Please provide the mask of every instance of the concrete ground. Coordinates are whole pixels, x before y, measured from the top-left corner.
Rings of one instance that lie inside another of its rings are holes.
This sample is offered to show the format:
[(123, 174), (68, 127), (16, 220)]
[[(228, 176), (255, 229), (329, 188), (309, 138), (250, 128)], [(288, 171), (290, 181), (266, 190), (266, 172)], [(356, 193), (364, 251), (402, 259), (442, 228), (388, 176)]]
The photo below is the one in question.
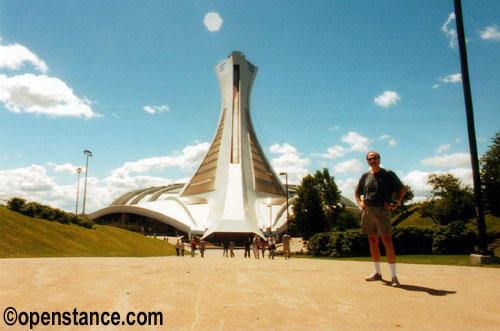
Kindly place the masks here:
[[(360, 329), (471, 330), (500, 329), (500, 269), (492, 268), (398, 264), (398, 273), (402, 286), (394, 289), (385, 282), (366, 282), (363, 277), (372, 272), (372, 263), (308, 259), (243, 259), (243, 251), (237, 250), (235, 258), (222, 258), (222, 250), (210, 250), (204, 259), (199, 257), (105, 258), (62, 258), (0, 259), (0, 308), (3, 315), (6, 307), (13, 307), (19, 312), (51, 312), (78, 311), (119, 312), (123, 316), (129, 312), (163, 312), (163, 329), (187, 330), (298, 329)], [(388, 266), (383, 263), (382, 270), (385, 281), (390, 278)], [(0, 329), (19, 329), (19, 325), (10, 328), (0, 319)], [(105, 328), (101, 326), (94, 329), (124, 329), (123, 326)], [(63, 327), (41, 327), (36, 330)], [(93, 329), (80, 326), (73, 329)], [(135, 326), (135, 329), (152, 328)]]

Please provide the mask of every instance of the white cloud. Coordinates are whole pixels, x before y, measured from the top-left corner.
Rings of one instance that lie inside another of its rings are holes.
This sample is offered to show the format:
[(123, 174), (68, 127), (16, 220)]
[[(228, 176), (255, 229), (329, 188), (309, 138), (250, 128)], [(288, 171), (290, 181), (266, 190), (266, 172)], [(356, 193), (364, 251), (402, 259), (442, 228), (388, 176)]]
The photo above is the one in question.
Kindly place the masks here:
[(43, 75), (24, 74), (19, 76), (8, 77), (4, 75), (0, 75), (0, 101), (4, 103), (5, 107), (9, 110), (15, 113), (31, 113), (45, 115), (52, 117), (60, 117), (64, 116), (77, 117), (84, 117), (88, 119), (102, 116), (93, 112), (90, 106), (90, 101), (86, 99), (80, 99), (73, 94), (73, 90), (62, 81), (60, 79)]
[(340, 129), (340, 126), (336, 125), (338, 126), (335, 126), (331, 128), (329, 128), (329, 131), (334, 132)]
[(365, 152), (369, 151), (370, 147), (374, 140), (363, 136), (355, 132), (352, 131), (347, 134), (341, 137), (341, 141), (350, 146), (346, 147), (339, 145), (332, 146), (327, 149), (327, 153), (315, 153), (311, 156), (315, 156), (328, 159), (334, 159), (343, 157), (349, 152)]
[(206, 14), (206, 15), (204, 19), (204, 24), (209, 31), (211, 32), (215, 32), (219, 31), (222, 25), (223, 21), (217, 12), (213, 12)]
[(38, 56), (30, 51), (29, 49), (24, 46), (17, 44), (12, 45), (0, 45), (0, 69), (7, 68), (7, 69), (18, 70), (24, 65), (28, 63), (32, 64), (36, 69), (44, 73), (48, 71), (48, 68), (45, 62), (38, 58)]
[(210, 143), (201, 143), (193, 146), (188, 146), (184, 148), (181, 154), (172, 156), (152, 157), (130, 162), (126, 162), (123, 166), (114, 170), (113, 174), (143, 173), (147, 172), (153, 169), (161, 170), (167, 167), (178, 167), (185, 171), (193, 171), (195, 167), (201, 163), (202, 159), (205, 155), (210, 147)]
[(301, 158), (300, 154), (295, 147), (285, 142), (282, 146), (276, 144), (270, 147), (270, 152), (277, 154), (281, 154), (279, 157), (271, 159), (272, 166), (277, 174), (281, 172), (288, 172), (288, 179), (289, 183), (294, 184), (300, 184), (303, 177), (307, 175), (309, 172), (306, 167), (311, 163), (309, 159), (305, 158)]
[(389, 145), (389, 146), (393, 146), (397, 145), (397, 141), (394, 139), (390, 139), (392, 138), (388, 135), (386, 134), (381, 136), (377, 139), (382, 140), (387, 140)]
[(500, 39), (500, 33), (499, 29), (497, 25), (493, 25), (493, 26), (486, 27), (483, 31), (480, 31), (480, 36), (482, 39), (489, 40), (499, 41)]
[(162, 106), (144, 106), (143, 109), (145, 111), (148, 113), (152, 114), (166, 112), (170, 111), (169, 107), (165, 105), (160, 105)]
[[(87, 190), (86, 213), (91, 212), (109, 205), (115, 199), (121, 195), (134, 190), (155, 186), (168, 185), (174, 182), (170, 179), (146, 175), (134, 176), (133, 173), (144, 173), (152, 169), (160, 169), (166, 167), (177, 167), (185, 171), (192, 171), (201, 161), (209, 147), (209, 143), (198, 143), (200, 144), (185, 147), (178, 155), (162, 157), (156, 157), (130, 162), (126, 162), (123, 166), (112, 171), (111, 175), (101, 180), (94, 177), (89, 177), (87, 183)], [(36, 201), (69, 211), (74, 211), (76, 203), (77, 178), (74, 166), (68, 163), (60, 165), (49, 162), (47, 166), (54, 167), (54, 171), (68, 171), (72, 170), (75, 175), (73, 185), (58, 185), (53, 177), (48, 176), (45, 166), (33, 165), (29, 167), (9, 170), (0, 170), (0, 198), (5, 200), (15, 196), (24, 198), (30, 201)], [(80, 213), (83, 199), (83, 186), (84, 176), (80, 177)]]
[(359, 134), (355, 132), (351, 131), (346, 135), (342, 136), (341, 141), (350, 145), (349, 150), (350, 151), (362, 152), (366, 152), (369, 151), (370, 146), (373, 142), (373, 140), (369, 138), (362, 136)]
[(427, 183), (428, 176), (432, 173), (415, 170), (409, 173), (405, 176), (401, 176), (401, 180), (405, 185), (409, 185), (414, 193), (414, 197), (413, 202), (420, 202), (424, 200), (429, 196), (432, 189), (431, 185)]
[(334, 174), (354, 174), (360, 172), (364, 167), (363, 163), (356, 159), (351, 159), (338, 163), (333, 166), (333, 170)]
[(356, 200), (355, 201), (354, 191), (357, 186), (359, 179), (355, 178), (349, 178), (345, 180), (337, 180), (336, 179), (337, 185), (343, 196), (355, 202)]
[(284, 154), (277, 158), (273, 158), (271, 161), (272, 166), (277, 174), (284, 172), (288, 172), (288, 180), (290, 184), (300, 184), (302, 180), (309, 172), (306, 167), (311, 163), (309, 159), (305, 158), (300, 158), (300, 156), (296, 154)]
[(456, 153), (450, 154), (439, 155), (423, 159), (421, 162), (424, 165), (428, 165), (436, 167), (449, 167), (447, 168), (463, 167), (471, 164), (470, 154), (466, 153)]
[(287, 143), (284, 143), (282, 147), (278, 144), (276, 144), (272, 146), (269, 148), (271, 153), (282, 154), (290, 154), (288, 153), (294, 154), (298, 154), (298, 153), (295, 147)]
[(449, 150), (451, 147), (451, 145), (449, 144), (441, 144), (436, 150), (436, 154), (440, 154), (445, 151)]
[(345, 156), (346, 152), (347, 152), (345, 148), (344, 147), (339, 145), (335, 145), (335, 146), (330, 147), (327, 149), (327, 153), (316, 153), (312, 154), (312, 156), (316, 156), (328, 159), (334, 159), (339, 158)]
[(452, 48), (456, 48), (458, 44), (457, 41), (457, 33), (455, 29), (450, 27), (450, 25), (455, 18), (455, 14), (454, 13), (450, 13), (447, 20), (441, 28), (441, 29), (444, 33), (450, 40), (449, 47)]
[(397, 92), (393, 91), (385, 91), (380, 95), (375, 98), (374, 99), (374, 103), (379, 106), (381, 107), (388, 108), (388, 107), (396, 105), (401, 99)]
[(57, 172), (71, 174), (77, 174), (77, 168), (81, 168), (83, 174), (85, 171), (85, 167), (73, 166), (72, 164), (68, 163), (57, 165), (51, 162), (50, 162), (46, 165), (52, 166), (54, 171)]
[(458, 74), (452, 74), (447, 76), (443, 78), (439, 78), (440, 81), (444, 83), (461, 83), (462, 81), (462, 77), (461, 73), (456, 73)]

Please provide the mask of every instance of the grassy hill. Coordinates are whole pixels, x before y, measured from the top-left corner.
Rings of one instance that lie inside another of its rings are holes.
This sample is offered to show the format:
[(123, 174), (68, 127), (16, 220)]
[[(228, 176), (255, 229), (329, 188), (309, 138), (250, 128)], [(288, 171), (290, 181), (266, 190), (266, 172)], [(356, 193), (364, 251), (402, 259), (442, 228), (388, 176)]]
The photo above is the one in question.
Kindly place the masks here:
[(92, 229), (88, 229), (72, 224), (67, 225), (28, 217), (12, 211), (0, 204), (0, 258), (37, 257), (134, 257), (175, 255), (174, 246), (157, 239), (148, 238), (140, 234), (114, 227), (97, 225)]

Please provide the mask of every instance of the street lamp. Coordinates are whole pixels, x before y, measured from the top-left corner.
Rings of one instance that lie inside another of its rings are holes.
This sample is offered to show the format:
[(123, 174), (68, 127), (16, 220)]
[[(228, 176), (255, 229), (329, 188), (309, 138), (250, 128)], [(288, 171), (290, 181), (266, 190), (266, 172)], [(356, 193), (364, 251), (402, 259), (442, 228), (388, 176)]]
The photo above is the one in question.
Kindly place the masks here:
[(268, 206), (270, 209), (270, 227), (269, 227), (271, 234), (272, 232), (272, 204), (269, 204)]
[(86, 167), (85, 180), (84, 191), (84, 195), (83, 208), (82, 215), (85, 215), (86, 196), (87, 183), (88, 169), (88, 161), (89, 157), (92, 157), (92, 152), (89, 150), (84, 150), (83, 153), (86, 154), (87, 158), (86, 159)]
[(476, 214), (479, 242), (479, 248), (481, 255), (490, 256), (495, 254), (487, 250), (487, 238), (482, 197), (479, 165), (475, 130), (472, 99), (470, 84), (466, 46), (466, 42), (463, 23), (461, 0), (454, 0), (458, 42), (461, 65), (462, 79), (468, 131), (469, 145), (471, 160), (474, 193), (476, 208)]
[(284, 174), (286, 181), (285, 185), (286, 193), (286, 210), (287, 220), (286, 218), (287, 226), (287, 236), (289, 233), (289, 213), (288, 208), (289, 210), (288, 199), (288, 173), (286, 172), (282, 172), (281, 171), (280, 176), (283, 176)]
[(78, 174), (77, 191), (76, 204), (75, 215), (77, 215), (78, 206), (79, 194), (79, 185), (80, 175), (82, 171), (82, 168), (80, 167), (79, 166), (76, 170), (77, 174)]

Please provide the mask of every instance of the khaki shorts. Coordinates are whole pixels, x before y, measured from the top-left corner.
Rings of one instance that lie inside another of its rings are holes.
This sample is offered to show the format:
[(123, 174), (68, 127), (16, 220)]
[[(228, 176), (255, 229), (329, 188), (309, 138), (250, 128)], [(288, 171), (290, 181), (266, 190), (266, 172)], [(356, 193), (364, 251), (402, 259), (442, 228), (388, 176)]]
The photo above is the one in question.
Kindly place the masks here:
[(379, 235), (391, 234), (392, 228), (390, 218), (390, 211), (382, 207), (366, 206), (362, 213), (361, 224), (361, 229), (364, 234), (381, 234)]

